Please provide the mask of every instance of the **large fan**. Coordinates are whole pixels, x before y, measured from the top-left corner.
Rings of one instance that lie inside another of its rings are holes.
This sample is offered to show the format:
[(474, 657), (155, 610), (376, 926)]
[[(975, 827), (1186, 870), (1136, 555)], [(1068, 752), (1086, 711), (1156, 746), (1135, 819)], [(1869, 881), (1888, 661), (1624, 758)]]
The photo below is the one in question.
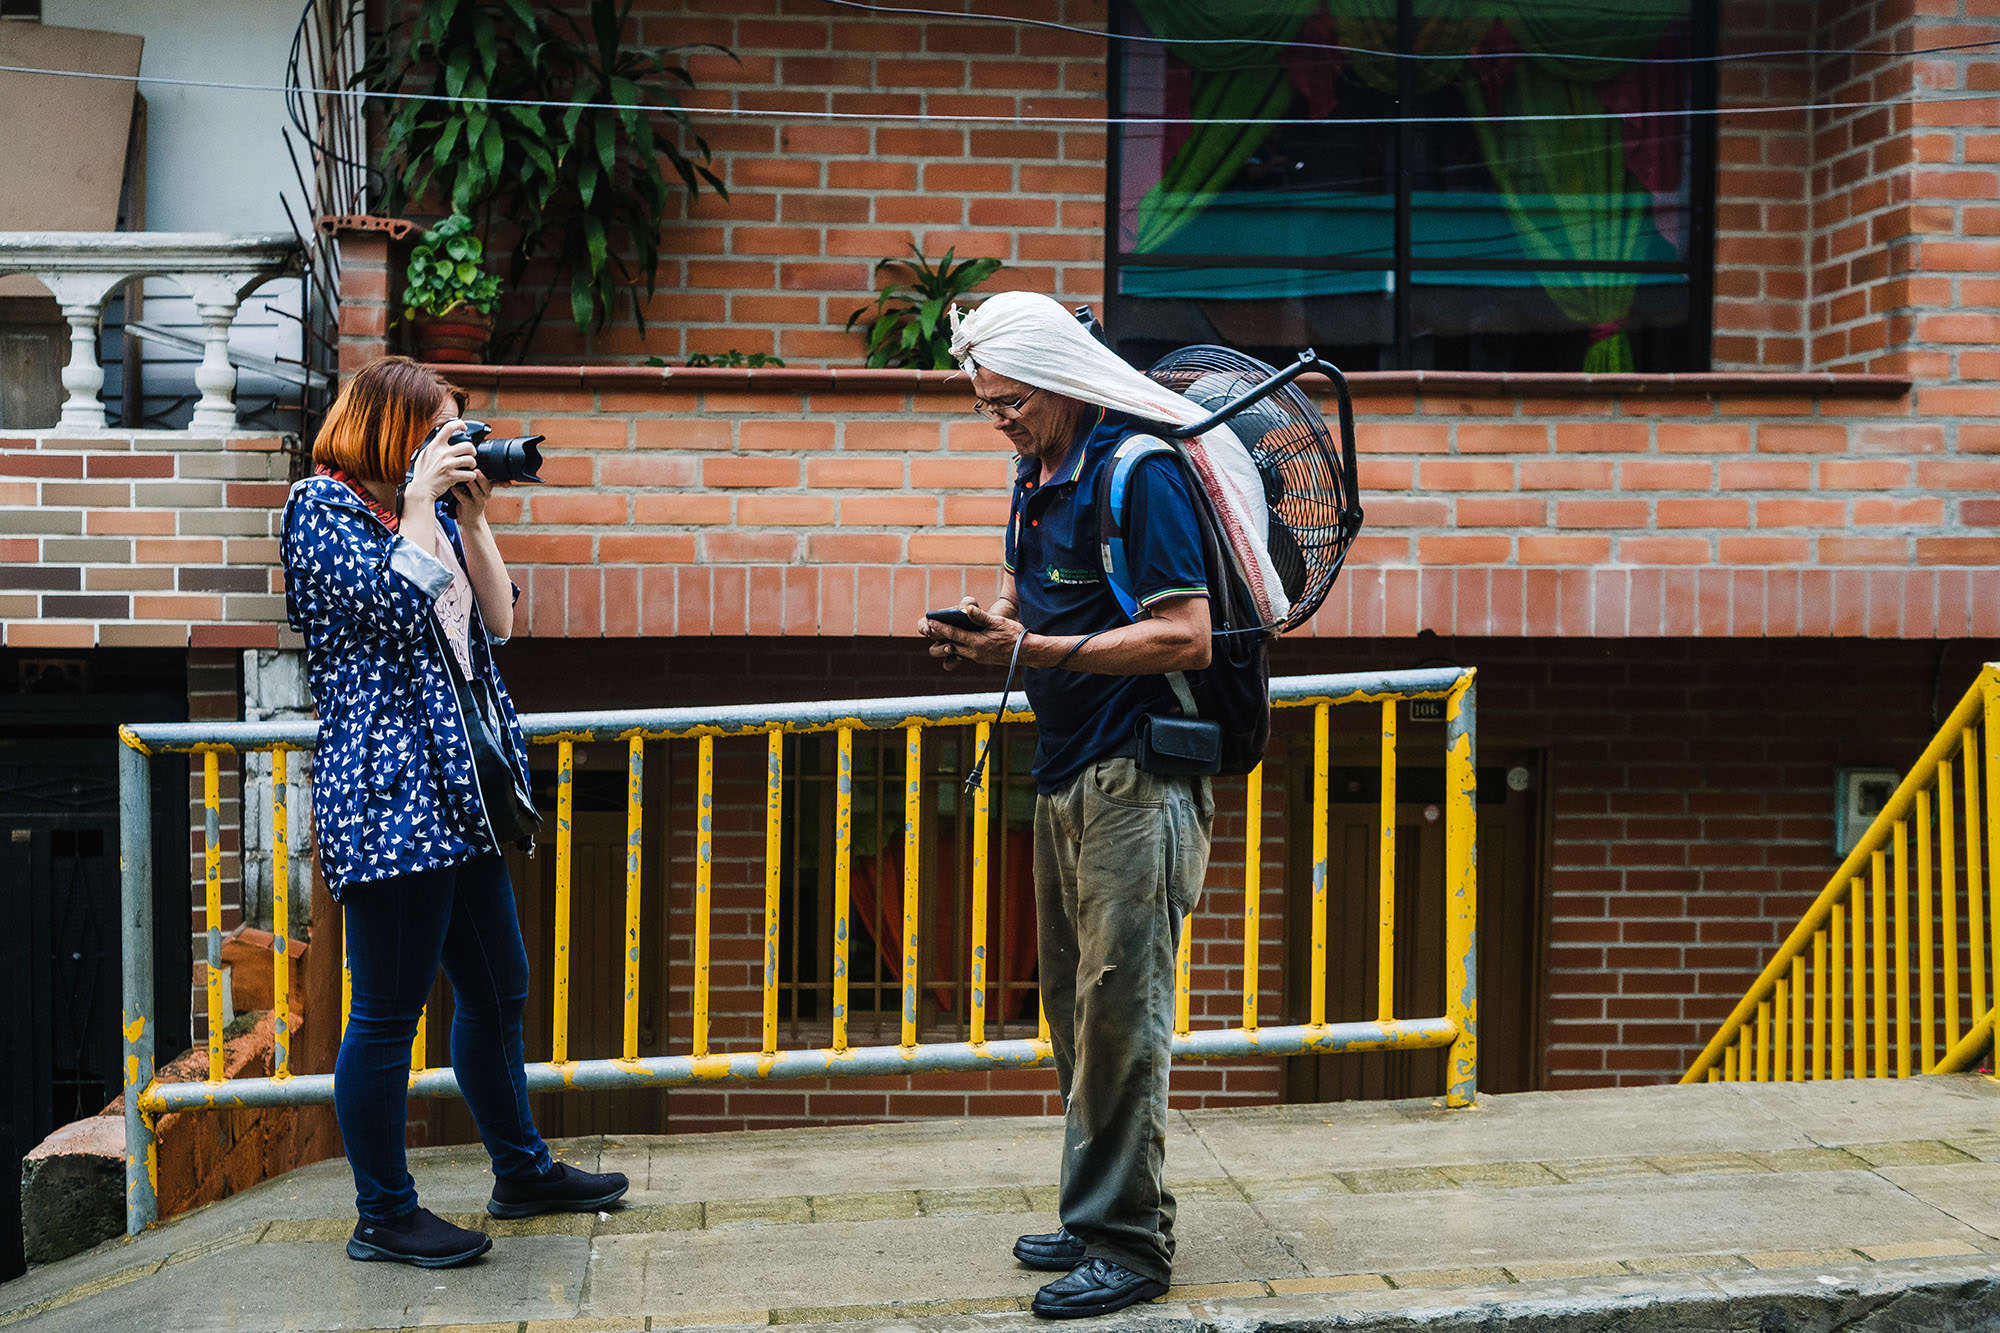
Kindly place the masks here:
[[(1229, 348), (1199, 344), (1170, 352), (1146, 372), (1152, 379), (1176, 390), (1212, 414), (1192, 426), (1161, 427), (1160, 433), (1186, 439), (1226, 424), (1249, 452), (1262, 479), (1269, 512), (1268, 551), (1290, 606), (1268, 631), (1279, 635), (1311, 619), (1336, 581), (1348, 548), (1364, 521), (1357, 481), (1353, 417), (1347, 385), (1340, 371), (1308, 350), (1282, 371)], [(1308, 369), (1327, 375), (1337, 397), (1340, 441), (1337, 447), (1320, 412), (1293, 381)]]

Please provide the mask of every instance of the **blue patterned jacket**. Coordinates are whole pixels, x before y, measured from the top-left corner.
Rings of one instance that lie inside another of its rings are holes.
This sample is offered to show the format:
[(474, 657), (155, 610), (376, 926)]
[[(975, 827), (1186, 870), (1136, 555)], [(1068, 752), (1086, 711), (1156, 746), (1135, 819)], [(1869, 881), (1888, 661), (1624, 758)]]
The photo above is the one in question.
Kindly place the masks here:
[[(313, 806), (322, 870), (336, 898), (353, 885), (460, 863), (495, 849), (480, 801), (473, 761), (445, 654), (450, 652), (432, 608), (453, 577), (443, 562), (392, 531), (340, 479), (317, 474), (295, 484), (287, 501), (282, 544), (289, 622), (306, 638), (308, 679), (320, 719), (313, 777)], [(512, 704), (493, 662), (492, 643), (474, 605), (470, 642), (471, 666), (494, 682), (506, 722), (506, 744), (518, 773), (528, 773), (526, 748)], [(458, 529), (439, 504), (439, 523), (463, 559)]]

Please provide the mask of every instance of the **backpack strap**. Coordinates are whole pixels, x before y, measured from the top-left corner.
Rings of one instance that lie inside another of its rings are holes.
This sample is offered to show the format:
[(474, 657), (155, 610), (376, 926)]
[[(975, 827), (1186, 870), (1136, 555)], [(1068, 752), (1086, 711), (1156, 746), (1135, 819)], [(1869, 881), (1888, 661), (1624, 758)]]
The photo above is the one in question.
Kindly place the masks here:
[[(1138, 464), (1149, 456), (1165, 453), (1179, 459), (1175, 448), (1156, 436), (1134, 435), (1119, 443), (1108, 463), (1097, 497), (1101, 558), (1107, 585), (1128, 619), (1138, 621), (1141, 608), (1133, 592), (1125, 541), (1124, 523), (1131, 480)], [(1162, 673), (1188, 718), (1201, 716), (1184, 672)]]

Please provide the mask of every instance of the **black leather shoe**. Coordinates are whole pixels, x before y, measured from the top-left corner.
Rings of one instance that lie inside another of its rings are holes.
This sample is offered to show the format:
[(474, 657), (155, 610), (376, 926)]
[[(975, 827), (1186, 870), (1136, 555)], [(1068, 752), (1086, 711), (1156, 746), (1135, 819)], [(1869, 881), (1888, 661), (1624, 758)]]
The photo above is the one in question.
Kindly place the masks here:
[(399, 1218), (383, 1223), (358, 1222), (345, 1250), (352, 1260), (400, 1262), (424, 1268), (448, 1268), (468, 1263), (486, 1252), (493, 1242), (485, 1234), (452, 1225), (421, 1207)]
[(588, 1173), (558, 1161), (548, 1173), (538, 1178), (520, 1179), (497, 1178), (487, 1208), (489, 1214), (498, 1218), (522, 1218), (552, 1212), (591, 1212), (601, 1210), (621, 1198), (629, 1188), (629, 1179), (622, 1173)]
[(1168, 1283), (1146, 1277), (1105, 1258), (1093, 1257), (1084, 1260), (1068, 1274), (1044, 1286), (1037, 1292), (1031, 1307), (1034, 1315), (1045, 1318), (1075, 1318), (1099, 1315), (1119, 1310), (1139, 1302), (1152, 1300), (1168, 1291)]
[(1060, 1226), (1056, 1232), (1024, 1235), (1018, 1238), (1013, 1248), (1013, 1255), (1026, 1267), (1042, 1271), (1067, 1272), (1085, 1259), (1085, 1245)]

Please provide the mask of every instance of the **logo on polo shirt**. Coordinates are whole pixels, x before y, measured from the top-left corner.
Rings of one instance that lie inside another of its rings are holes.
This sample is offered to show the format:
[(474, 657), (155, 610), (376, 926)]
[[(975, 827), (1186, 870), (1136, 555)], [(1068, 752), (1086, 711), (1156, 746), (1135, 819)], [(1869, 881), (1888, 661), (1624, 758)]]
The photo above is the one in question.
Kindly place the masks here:
[(1065, 568), (1050, 566), (1045, 569), (1044, 578), (1048, 583), (1058, 585), (1085, 585), (1102, 583), (1102, 576), (1098, 571), (1090, 569)]

